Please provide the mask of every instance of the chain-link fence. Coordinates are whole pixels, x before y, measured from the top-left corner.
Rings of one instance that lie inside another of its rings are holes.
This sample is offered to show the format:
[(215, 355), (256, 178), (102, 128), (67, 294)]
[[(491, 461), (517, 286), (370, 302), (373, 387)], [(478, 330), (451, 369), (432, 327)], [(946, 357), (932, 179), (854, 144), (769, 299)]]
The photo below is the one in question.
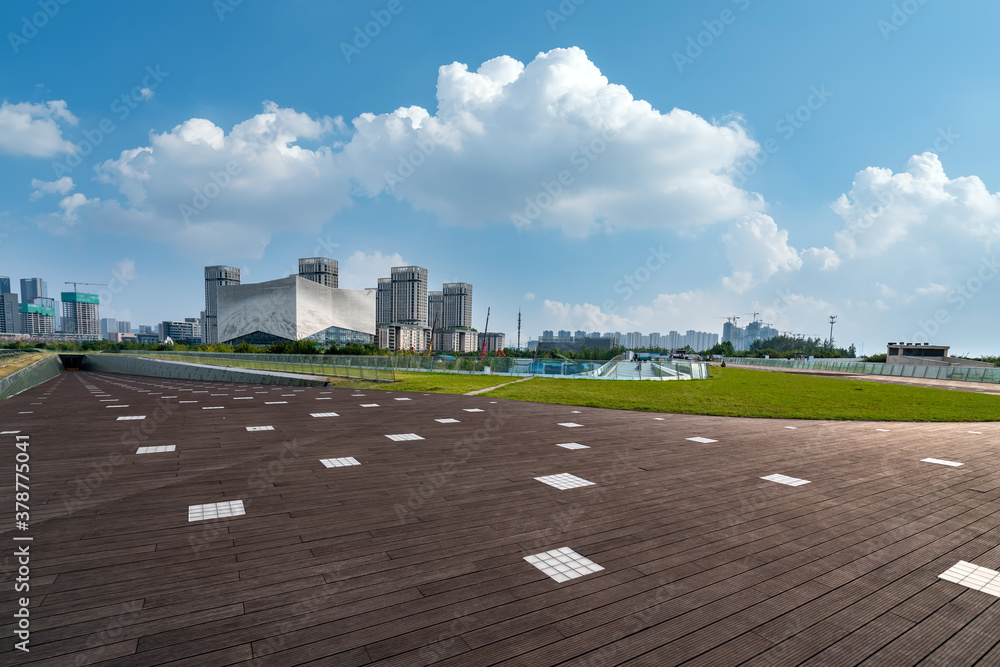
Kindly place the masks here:
[(27, 367), (0, 379), (0, 400), (6, 399), (45, 382), (55, 377), (64, 369), (58, 355), (47, 355)]
[(242, 367), (193, 363), (187, 360), (154, 358), (115, 354), (92, 354), (87, 354), (81, 366), (81, 370), (90, 371), (186, 380), (250, 383), (259, 384), (301, 386), (325, 386), (328, 382), (321, 374), (284, 372), (271, 369), (251, 369)]
[(351, 378), (390, 382), (395, 379), (391, 358), (386, 356), (310, 355), (223, 353), (189, 351), (122, 351), (114, 354), (246, 369)]
[(1000, 368), (949, 366), (932, 366), (892, 364), (826, 359), (802, 360), (749, 358), (750, 357), (727, 357), (723, 359), (728, 366), (748, 366), (833, 371), (888, 376), (995, 383), (1000, 383)]

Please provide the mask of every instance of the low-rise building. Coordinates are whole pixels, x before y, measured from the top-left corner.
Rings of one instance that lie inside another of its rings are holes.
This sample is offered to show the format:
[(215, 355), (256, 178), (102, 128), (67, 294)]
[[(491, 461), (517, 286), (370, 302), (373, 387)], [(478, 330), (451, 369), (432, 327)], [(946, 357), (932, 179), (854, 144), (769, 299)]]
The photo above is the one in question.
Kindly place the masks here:
[(485, 350), (487, 353), (502, 350), (505, 346), (505, 334), (498, 332), (486, 332), (478, 334), (477, 347), (482, 350), (485, 342)]
[(448, 352), (463, 353), (472, 352), (478, 349), (479, 345), (478, 336), (477, 332), (470, 329), (446, 329), (434, 331), (433, 351), (438, 352)]
[(389, 350), (422, 352), (427, 350), (430, 342), (431, 332), (430, 328), (418, 325), (399, 323), (379, 325), (377, 332), (377, 343), (378, 347)]

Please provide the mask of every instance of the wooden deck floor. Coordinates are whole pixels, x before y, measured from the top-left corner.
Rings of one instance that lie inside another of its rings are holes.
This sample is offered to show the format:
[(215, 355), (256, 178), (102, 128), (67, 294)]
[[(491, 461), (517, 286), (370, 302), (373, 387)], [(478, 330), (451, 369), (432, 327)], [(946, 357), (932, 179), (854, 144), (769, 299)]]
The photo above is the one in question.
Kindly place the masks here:
[[(0, 426), (31, 437), (31, 518), (28, 532), (2, 523), (4, 585), (1, 650), (4, 664), (149, 666), (158, 665), (448, 665), (587, 665), (1000, 665), (1000, 598), (937, 578), (960, 560), (1000, 570), (1000, 425), (756, 420), (643, 413), (502, 401), (484, 397), (186, 382), (115, 375), (65, 373), (53, 381), (0, 404)], [(13, 635), (13, 536), (31, 536), (30, 653), (15, 651)], [(605, 569), (559, 584), (523, 557), (567, 546)], [(242, 499), (244, 516), (188, 522), (188, 506)], [(564, 472), (595, 483), (562, 491), (533, 479)], [(760, 479), (775, 473), (810, 481), (793, 487)], [(326, 468), (319, 460), (353, 456), (361, 465)], [(0, 436), (9, 465), (14, 468), (14, 433)], [(11, 469), (2, 482), (5, 507), (13, 508)], [(138, 446), (176, 445), (174, 452), (135, 454)], [(920, 461), (929, 457), (964, 463), (959, 468)], [(421, 440), (391, 440), (388, 435), (413, 433)], [(570, 450), (556, 445), (572, 441), (589, 448)]]

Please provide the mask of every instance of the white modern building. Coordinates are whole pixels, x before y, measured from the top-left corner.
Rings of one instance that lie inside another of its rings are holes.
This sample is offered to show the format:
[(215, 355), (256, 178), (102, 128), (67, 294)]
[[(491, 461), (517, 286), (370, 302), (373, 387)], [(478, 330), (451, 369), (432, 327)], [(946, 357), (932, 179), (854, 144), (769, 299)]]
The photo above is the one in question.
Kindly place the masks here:
[(221, 285), (217, 287), (218, 321), (218, 341), (231, 344), (247, 343), (261, 345), (284, 341), (313, 340), (323, 345), (356, 343), (371, 343), (376, 332), (375, 323), (376, 289), (353, 290), (332, 288), (298, 276), (290, 277), (255, 284)]

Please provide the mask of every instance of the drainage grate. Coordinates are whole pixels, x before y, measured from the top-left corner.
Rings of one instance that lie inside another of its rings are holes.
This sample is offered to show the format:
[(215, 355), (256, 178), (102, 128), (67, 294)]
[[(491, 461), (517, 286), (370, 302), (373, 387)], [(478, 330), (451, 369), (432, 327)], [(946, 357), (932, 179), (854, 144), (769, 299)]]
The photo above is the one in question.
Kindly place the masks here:
[(135, 454), (145, 454), (167, 452), (175, 451), (176, 447), (175, 445), (164, 445), (162, 446), (153, 446), (139, 447)]
[(791, 486), (798, 486), (810, 483), (810, 481), (800, 479), (778, 474), (774, 474), (760, 478), (762, 479), (779, 483)]
[(938, 578), (965, 586), (1000, 598), (1000, 572), (993, 570), (964, 561), (960, 561), (942, 574), (938, 575)]
[(596, 484), (595, 483), (568, 473), (559, 474), (533, 478), (536, 480), (556, 488), (562, 490), (592, 485)]
[(216, 503), (189, 506), (188, 511), (188, 522), (244, 515), (245, 511), (242, 500), (235, 500)]
[(557, 549), (524, 557), (524, 559), (559, 583), (584, 576), (588, 574), (604, 570), (603, 567), (584, 557), (568, 547)]
[(326, 468), (360, 465), (360, 462), (353, 457), (344, 457), (342, 458), (321, 459), (320, 461)]

